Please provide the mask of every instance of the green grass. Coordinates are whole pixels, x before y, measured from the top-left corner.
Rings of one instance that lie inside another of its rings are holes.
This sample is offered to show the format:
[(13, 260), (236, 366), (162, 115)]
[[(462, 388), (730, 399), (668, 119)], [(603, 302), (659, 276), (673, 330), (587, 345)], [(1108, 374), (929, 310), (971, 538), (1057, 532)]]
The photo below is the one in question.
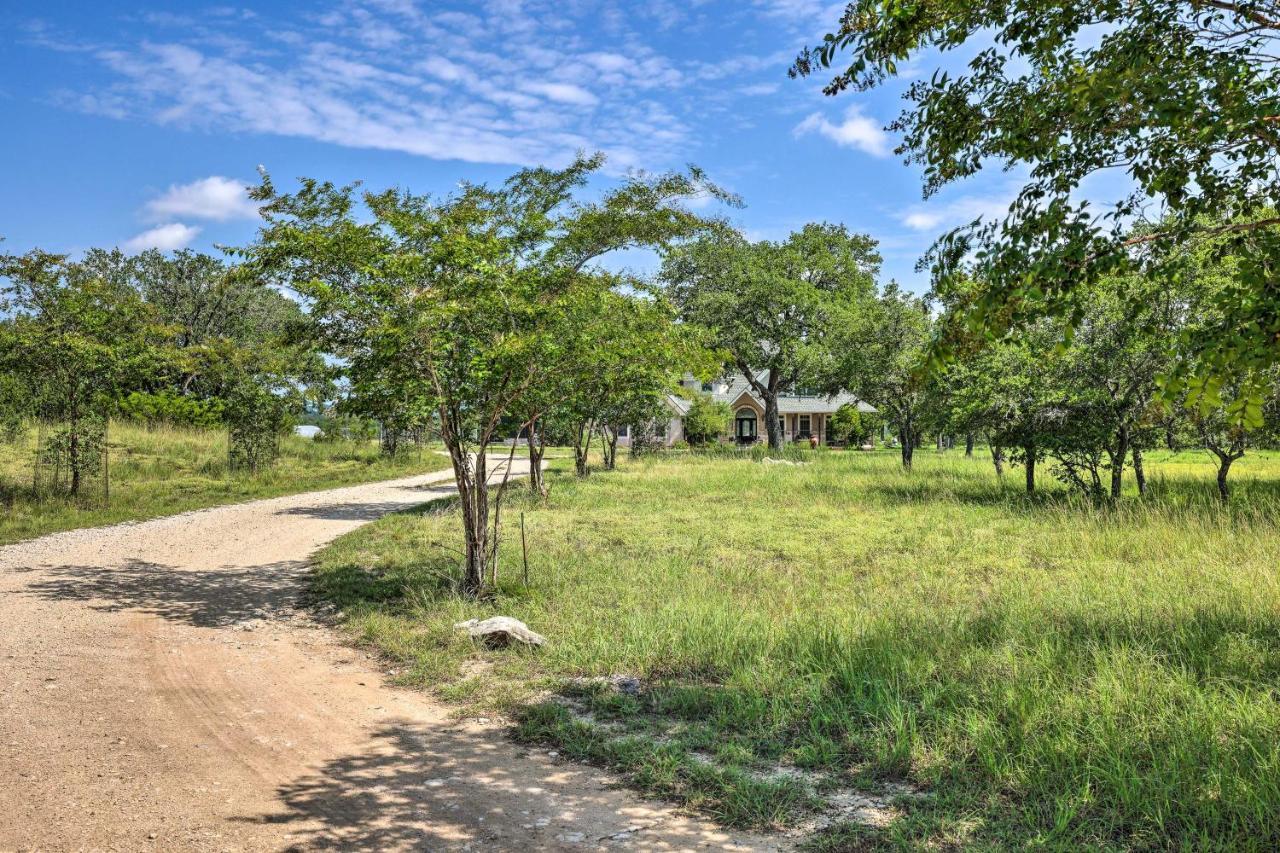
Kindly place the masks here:
[[(353, 635), (401, 663), (405, 682), (430, 686), (465, 708), (509, 709), (518, 738), (619, 770), (637, 787), (705, 811), (730, 825), (763, 828), (795, 825), (835, 789), (881, 790), (888, 782), (907, 782), (921, 794), (897, 799), (898, 818), (884, 828), (837, 824), (810, 842), (819, 849), (1040, 846), (1052, 849), (1271, 849), (1280, 841), (1280, 456), (1253, 453), (1237, 465), (1233, 504), (1218, 507), (1204, 453), (1150, 454), (1148, 496), (1095, 506), (1055, 490), (1028, 500), (1015, 470), (1002, 487), (981, 455), (970, 461), (954, 452), (919, 454), (914, 474), (904, 474), (891, 453), (819, 453), (803, 468), (689, 455), (637, 463), (581, 481), (555, 474), (546, 504), (520, 497), (508, 508), (503, 590), (494, 603), (470, 604), (450, 594), (456, 556), (432, 542), (456, 545), (459, 522), (447, 502), (425, 515), (396, 515), (340, 539), (320, 556), (317, 590), (341, 605)], [(452, 627), (456, 620), (497, 612), (519, 617), (550, 640), (540, 652), (477, 650)], [(641, 678), (638, 696), (579, 679), (620, 673)], [(532, 584), (521, 585), (517, 519), (524, 510)], [(545, 701), (547, 687), (568, 699)]]
[(149, 518), (214, 505), (402, 476), (449, 467), (449, 459), (426, 449), (392, 460), (382, 457), (375, 442), (319, 442), (292, 436), (282, 439), (278, 463), (255, 476), (228, 473), (226, 432), (113, 423), (109, 432), (109, 500), (104, 497), (101, 479), (95, 476), (80, 499), (32, 495), (32, 482), (35, 436), (31, 431), (17, 443), (0, 445), (0, 545), (61, 530)]

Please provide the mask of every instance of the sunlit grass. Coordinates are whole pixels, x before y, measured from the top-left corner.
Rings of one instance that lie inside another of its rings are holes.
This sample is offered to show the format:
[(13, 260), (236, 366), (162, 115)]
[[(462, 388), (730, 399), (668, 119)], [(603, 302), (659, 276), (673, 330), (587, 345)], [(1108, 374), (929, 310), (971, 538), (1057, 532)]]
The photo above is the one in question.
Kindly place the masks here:
[(227, 432), (115, 422), (110, 426), (108, 464), (109, 492), (100, 473), (87, 479), (80, 499), (33, 494), (36, 434), (33, 429), (14, 444), (0, 444), (0, 544), (59, 530), (154, 517), (211, 505), (393, 477), (448, 467), (448, 459), (427, 449), (410, 452), (392, 461), (381, 456), (375, 442), (319, 442), (293, 436), (282, 439), (280, 460), (255, 476), (228, 472)]
[[(338, 541), (321, 556), (317, 588), (341, 604), (354, 634), (404, 663), (407, 678), (471, 706), (515, 709), (522, 738), (553, 742), (566, 754), (615, 766), (641, 787), (703, 809), (729, 823), (752, 826), (788, 825), (815, 806), (810, 796), (766, 772), (786, 765), (810, 769), (831, 785), (873, 788), (884, 779), (909, 781), (928, 795), (901, 803), (902, 816), (887, 829), (830, 835), (866, 845), (1269, 848), (1280, 840), (1280, 579), (1280, 458), (1254, 453), (1237, 465), (1233, 504), (1219, 507), (1205, 454), (1149, 454), (1150, 494), (1112, 504), (1091, 504), (1055, 489), (1029, 500), (1016, 471), (1001, 485), (983, 456), (968, 460), (954, 452), (918, 456), (915, 473), (904, 474), (891, 454), (827, 453), (797, 468), (691, 456), (638, 463), (579, 482), (557, 475), (545, 505), (519, 496), (505, 517), (525, 515), (531, 585), (524, 589), (517, 527), (507, 531), (502, 594), (491, 604), (466, 604), (449, 594), (455, 555), (459, 526), (451, 508), (392, 517)], [(538, 653), (477, 651), (452, 626), (456, 620), (496, 612), (517, 616), (551, 640)], [(571, 694), (627, 736), (575, 720), (556, 703), (519, 709), (546, 686)], [(567, 678), (617, 673), (637, 674), (646, 686), (638, 698), (572, 687)], [(464, 661), (487, 658), (493, 669), (464, 678)]]

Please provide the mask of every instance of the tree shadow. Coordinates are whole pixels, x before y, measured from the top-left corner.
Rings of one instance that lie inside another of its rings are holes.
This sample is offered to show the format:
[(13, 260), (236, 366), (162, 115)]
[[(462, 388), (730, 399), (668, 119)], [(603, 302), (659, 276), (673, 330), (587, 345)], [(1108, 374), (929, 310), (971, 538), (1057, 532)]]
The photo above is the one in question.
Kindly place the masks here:
[(43, 571), (44, 578), (28, 585), (25, 594), (52, 601), (82, 601), (100, 612), (136, 611), (199, 627), (224, 627), (276, 616), (295, 607), (305, 590), (303, 580), (307, 560), (282, 561), (246, 567), (230, 566), (207, 570), (191, 570), (134, 559), (113, 567), (74, 565), (53, 566)]
[(334, 758), (316, 770), (279, 786), (276, 793), (283, 810), (232, 818), (243, 823), (293, 825), (294, 840), (289, 850), (345, 849), (350, 850), (455, 849), (474, 844), (480, 849), (558, 849), (563, 847), (624, 845), (633, 849), (686, 849), (728, 846), (732, 837), (698, 822), (655, 812), (603, 782), (597, 772), (584, 766), (525, 756), (487, 731), (463, 724), (431, 727), (397, 719), (375, 730), (368, 745), (358, 752)]
[(365, 522), (396, 514), (420, 513), (451, 504), (457, 500), (456, 490), (452, 482), (442, 482), (402, 488), (403, 491), (412, 493), (411, 497), (421, 500), (415, 506), (406, 507), (404, 499), (362, 502), (341, 500), (319, 505), (290, 507), (279, 510), (276, 515), (303, 517), (324, 520), (355, 521)]

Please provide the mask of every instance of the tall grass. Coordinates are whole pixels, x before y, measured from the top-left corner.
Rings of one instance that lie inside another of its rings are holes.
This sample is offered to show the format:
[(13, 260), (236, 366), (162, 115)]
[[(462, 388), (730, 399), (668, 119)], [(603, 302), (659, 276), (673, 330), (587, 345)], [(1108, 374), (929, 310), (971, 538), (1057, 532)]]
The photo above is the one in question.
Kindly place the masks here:
[(449, 459), (424, 449), (392, 460), (381, 456), (375, 442), (319, 442), (294, 436), (283, 437), (278, 463), (254, 476), (229, 472), (226, 431), (143, 425), (116, 421), (109, 427), (109, 496), (103, 488), (101, 474), (86, 482), (83, 495), (77, 498), (34, 492), (33, 468), (37, 439), (35, 429), (27, 431), (16, 443), (0, 444), (0, 544), (59, 530), (153, 517), (212, 505), (378, 479), (387, 479), (447, 467)]
[[(546, 503), (524, 502), (532, 582), (527, 590), (512, 576), (492, 606), (462, 603), (446, 591), (453, 557), (433, 542), (451, 545), (458, 525), (448, 505), (427, 516), (396, 516), (340, 540), (321, 556), (317, 588), (342, 604), (356, 635), (408, 664), (408, 678), (480, 707), (518, 707), (547, 685), (575, 694), (609, 729), (576, 719), (560, 704), (520, 710), (522, 737), (556, 742), (568, 754), (613, 764), (647, 789), (701, 807), (730, 823), (761, 826), (795, 823), (815, 802), (769, 768), (807, 767), (828, 785), (875, 788), (883, 779), (906, 780), (928, 794), (901, 802), (902, 816), (884, 829), (854, 832), (858, 845), (1263, 849), (1280, 844), (1280, 491), (1280, 459), (1255, 454), (1240, 463), (1235, 499), (1225, 508), (1214, 498), (1211, 463), (1199, 454), (1152, 454), (1150, 494), (1111, 504), (1091, 504), (1056, 490), (1028, 499), (1016, 475), (1002, 485), (984, 460), (923, 452), (909, 475), (887, 454), (824, 453), (797, 467), (691, 456), (638, 463), (580, 482), (558, 476)], [(451, 626), (454, 621), (496, 610), (523, 619), (551, 640), (540, 654), (476, 651)], [(639, 698), (572, 687), (570, 677), (635, 673), (646, 685)], [(477, 655), (492, 662), (486, 676), (463, 677), (460, 664)]]

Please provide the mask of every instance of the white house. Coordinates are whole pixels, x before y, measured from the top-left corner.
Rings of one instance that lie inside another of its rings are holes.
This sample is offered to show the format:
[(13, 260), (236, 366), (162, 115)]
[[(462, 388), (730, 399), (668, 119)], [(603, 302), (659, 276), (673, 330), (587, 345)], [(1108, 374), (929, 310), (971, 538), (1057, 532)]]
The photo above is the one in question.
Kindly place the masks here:
[[(876, 412), (874, 408), (850, 394), (844, 392), (831, 396), (819, 395), (801, 387), (778, 394), (779, 422), (786, 442), (808, 440), (813, 436), (821, 444), (829, 443), (828, 428), (831, 416), (844, 405), (855, 404), (860, 412)], [(743, 376), (735, 373), (712, 382), (702, 382), (688, 375), (680, 384), (691, 392), (708, 394), (716, 401), (727, 403), (732, 411), (731, 433), (721, 440), (750, 444), (767, 440), (767, 429), (764, 423), (765, 405)], [(672, 414), (666, 426), (664, 441), (667, 446), (684, 439), (683, 419), (689, 410), (689, 400), (669, 394), (665, 403)], [(619, 444), (630, 444), (630, 429), (619, 437)], [(762, 382), (766, 379), (762, 373), (759, 378)]]

